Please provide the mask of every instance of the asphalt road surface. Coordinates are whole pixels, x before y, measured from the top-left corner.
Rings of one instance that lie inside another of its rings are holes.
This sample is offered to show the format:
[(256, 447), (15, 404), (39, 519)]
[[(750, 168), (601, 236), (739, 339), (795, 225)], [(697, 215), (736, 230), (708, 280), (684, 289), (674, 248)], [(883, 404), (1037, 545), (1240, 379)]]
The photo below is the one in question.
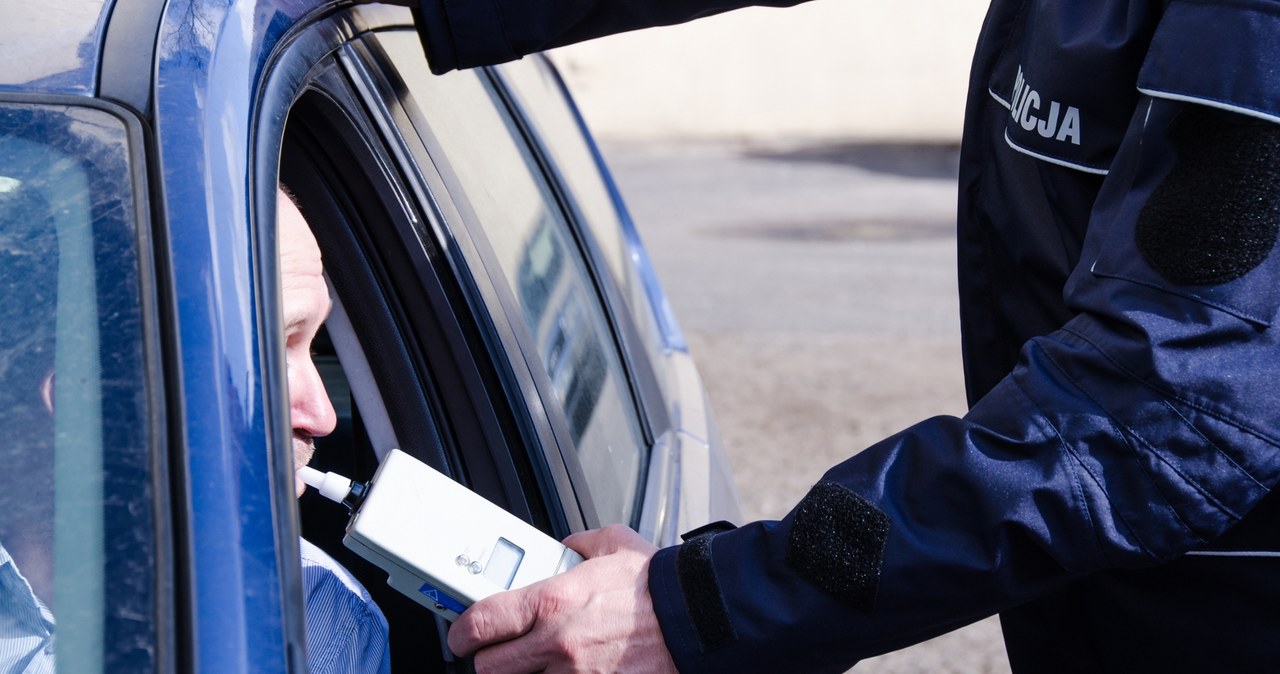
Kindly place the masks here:
[[(957, 155), (954, 148), (931, 146), (836, 146), (606, 145), (603, 149), (665, 287), (705, 381), (735, 473), (747, 518), (780, 519), (831, 466), (890, 434), (929, 416), (965, 412), (956, 303), (954, 223)], [(995, 617), (921, 645), (861, 662), (855, 672), (996, 674), (1010, 671)]]

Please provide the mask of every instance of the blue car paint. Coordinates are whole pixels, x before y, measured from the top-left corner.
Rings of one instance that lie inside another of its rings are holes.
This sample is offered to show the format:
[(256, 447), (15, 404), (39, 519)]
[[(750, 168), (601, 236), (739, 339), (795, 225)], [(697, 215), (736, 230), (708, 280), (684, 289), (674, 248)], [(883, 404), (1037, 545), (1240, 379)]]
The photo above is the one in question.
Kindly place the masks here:
[(287, 392), (278, 345), (264, 337), (278, 320), (274, 238), (259, 231), (254, 210), (254, 135), (267, 63), (286, 32), (311, 7), (302, 2), (220, 2), (176, 0), (167, 7), (160, 23), (153, 100), (163, 207), (170, 227), (166, 257), (170, 261), (181, 363), (180, 388), (187, 411), (184, 443), (189, 474), (191, 579), (194, 607), (190, 636), (196, 665), (203, 671), (280, 672), (290, 659), (301, 662), (301, 616), (287, 612), (281, 598), (297, 595), (298, 579), (289, 577), (297, 552), (280, 530), (292, 519), (291, 467), (272, 460), (289, 455), (272, 444), (288, 441)]

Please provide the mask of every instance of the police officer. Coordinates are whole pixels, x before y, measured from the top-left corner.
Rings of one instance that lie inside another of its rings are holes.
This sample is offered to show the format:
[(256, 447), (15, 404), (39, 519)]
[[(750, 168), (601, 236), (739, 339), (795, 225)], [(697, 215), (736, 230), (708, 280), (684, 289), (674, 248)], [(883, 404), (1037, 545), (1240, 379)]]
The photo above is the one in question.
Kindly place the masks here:
[[(618, 527), (573, 536), (568, 542), (592, 559), (566, 575), (476, 604), (452, 628), (449, 645), (484, 671), (842, 671), (861, 658), (894, 650), (1000, 612), (1011, 663), (1016, 671), (1274, 671), (1280, 659), (1280, 504), (1270, 493), (1280, 473), (1280, 273), (1280, 0), (993, 0), (974, 58), (962, 151), (958, 224), (963, 349), (971, 411), (962, 418), (931, 418), (884, 440), (833, 468), (784, 520), (712, 529), (679, 546), (658, 551)], [(679, 22), (748, 4), (787, 5), (793, 0), (422, 0), (416, 15), (433, 71), (502, 61), (607, 33)]]

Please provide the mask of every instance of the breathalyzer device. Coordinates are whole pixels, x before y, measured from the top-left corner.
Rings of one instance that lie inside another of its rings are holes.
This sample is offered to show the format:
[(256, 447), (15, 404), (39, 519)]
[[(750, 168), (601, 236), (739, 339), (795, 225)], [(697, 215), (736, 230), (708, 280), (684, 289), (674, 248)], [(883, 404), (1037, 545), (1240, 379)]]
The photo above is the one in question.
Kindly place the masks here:
[(368, 484), (355, 483), (341, 476), (304, 467), (298, 475), (327, 498), (345, 504), (352, 512), (343, 541), (350, 549), (388, 573), (388, 584), (451, 622), (473, 603), (496, 592), (522, 587), (563, 572), (583, 561), (582, 557), (559, 542), (406, 453), (394, 448), (389, 452)]

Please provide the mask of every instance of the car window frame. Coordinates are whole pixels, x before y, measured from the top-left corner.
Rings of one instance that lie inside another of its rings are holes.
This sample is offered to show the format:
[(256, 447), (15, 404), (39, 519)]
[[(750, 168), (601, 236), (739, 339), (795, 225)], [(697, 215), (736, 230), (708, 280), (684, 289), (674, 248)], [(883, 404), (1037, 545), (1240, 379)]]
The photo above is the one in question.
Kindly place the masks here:
[[(521, 408), (530, 412), (527, 419), (543, 464), (549, 469), (550, 487), (560, 501), (569, 523), (568, 533), (600, 526), (588, 493), (577, 486), (587, 484), (571, 448), (568, 423), (562, 414), (550, 412), (543, 402), (553, 397), (551, 386), (544, 373), (528, 365), (529, 358), (536, 358), (536, 346), (520, 318), (520, 309), (505, 279), (493, 270), (500, 268), (469, 204), (448, 195), (465, 193), (448, 164), (441, 159), (445, 154), (433, 135), (414, 126), (413, 119), (423, 119), (411, 103), (406, 107), (402, 84), (385, 69), (390, 63), (375, 42), (359, 39), (346, 44), (339, 55), (385, 136), (419, 203), (436, 203), (439, 220), (430, 223), (431, 233), (448, 254), (452, 272), (466, 285), (473, 314), (481, 317), (490, 328), (489, 343), (495, 361), (505, 364), (507, 395), (521, 402)], [(377, 31), (413, 31), (412, 26), (384, 26)]]

